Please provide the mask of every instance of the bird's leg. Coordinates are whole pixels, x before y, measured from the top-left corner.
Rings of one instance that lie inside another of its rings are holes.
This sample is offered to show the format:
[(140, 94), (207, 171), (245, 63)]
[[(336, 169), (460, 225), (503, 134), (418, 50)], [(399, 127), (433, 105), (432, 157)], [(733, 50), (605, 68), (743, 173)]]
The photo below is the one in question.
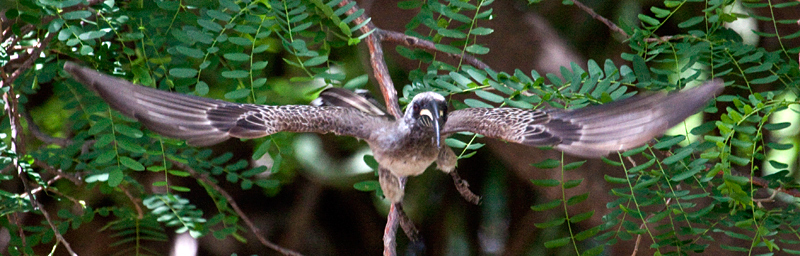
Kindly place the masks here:
[(469, 184), (459, 176), (455, 169), (457, 161), (457, 157), (451, 148), (445, 146), (440, 150), (436, 161), (438, 169), (446, 173), (450, 174), (455, 184), (457, 190), (465, 200), (469, 202), (477, 205), (480, 201), (480, 197), (473, 193), (469, 188)]
[(402, 203), (396, 203), (395, 206), (397, 210), (399, 215), (400, 225), (409, 239), (413, 243), (421, 243), (421, 241), (418, 230), (413, 223), (406, 214), (402, 206)]
[(419, 236), (419, 232), (417, 229), (405, 213), (402, 206), (402, 201), (404, 194), (404, 188), (406, 177), (398, 177), (393, 174), (387, 169), (380, 167), (379, 170), (379, 181), (385, 197), (390, 201), (397, 212), (397, 217), (398, 215), (400, 225), (403, 229), (410, 241), (415, 244), (420, 242)]
[(404, 194), (404, 182), (401, 182), (401, 180), (389, 170), (379, 166), (379, 183), (383, 192), (384, 196), (393, 204), (401, 202), (403, 198)]

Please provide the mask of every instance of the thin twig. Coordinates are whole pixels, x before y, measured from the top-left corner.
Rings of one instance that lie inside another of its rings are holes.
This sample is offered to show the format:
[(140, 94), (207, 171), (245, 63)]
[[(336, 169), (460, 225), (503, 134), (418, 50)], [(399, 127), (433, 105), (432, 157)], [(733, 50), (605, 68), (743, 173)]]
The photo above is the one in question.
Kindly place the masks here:
[(22, 111), (21, 115), (26, 121), (28, 125), (28, 129), (34, 137), (47, 144), (54, 144), (63, 147), (67, 146), (73, 142), (69, 139), (52, 137), (42, 132), (38, 125), (33, 121), (33, 119), (28, 111)]
[(777, 190), (772, 190), (772, 191), (771, 195), (767, 198), (759, 199), (754, 198), (753, 201), (759, 208), (764, 208), (763, 205), (764, 202), (774, 202), (775, 197), (778, 195), (779, 191)]
[(66, 173), (47, 164), (46, 162), (42, 161), (34, 161), (34, 164), (39, 167), (44, 169), (52, 174), (57, 178), (62, 177), (60, 178), (65, 178), (71, 181), (73, 184), (78, 185), (82, 185), (83, 181), (79, 178)]
[(593, 18), (599, 21), (607, 26), (612, 31), (617, 32), (621, 34), (628, 39), (629, 35), (614, 23), (602, 16), (593, 11), (592, 9), (583, 4), (577, 0), (572, 0), (575, 5), (580, 9), (587, 13)]
[[(49, 189), (43, 186), (37, 186), (36, 188), (32, 189), (21, 194), (20, 193), (20, 197), (30, 197), (30, 195), (34, 195), (44, 190), (46, 190), (50, 191)], [(52, 179), (48, 180), (47, 183), (48, 186), (55, 182), (55, 181), (59, 180), (64, 177), (62, 176), (57, 176)]]
[(78, 254), (73, 251), (69, 243), (65, 240), (51, 220), (49, 215), (47, 211), (37, 202), (31, 202), (38, 205), (36, 208), (40, 211), (45, 218), (52, 230), (53, 230), (56, 237), (59, 242), (64, 245), (69, 254), (73, 256), (77, 256)]
[(269, 241), (262, 235), (260, 230), (240, 208), (232, 196), (226, 192), (223, 188), (209, 179), (207, 174), (198, 172), (191, 167), (171, 159), (167, 160), (177, 167), (190, 173), (195, 178), (200, 180), (212, 188), (226, 198), (227, 202), (245, 223), (245, 224), (262, 244), (263, 245), (268, 247), (285, 255), (291, 255), (300, 256), (301, 254), (292, 250), (282, 247)]
[(118, 187), (129, 199), (134, 206), (137, 212), (137, 219), (141, 220), (142, 219), (144, 218), (144, 212), (140, 205), (142, 201), (142, 200), (133, 196), (128, 189), (123, 186), (118, 186)]
[(12, 212), (14, 213), (8, 215), (9, 222), (14, 223), (17, 227), (18, 236), (19, 236), (21, 241), (21, 245), (26, 245), (27, 243), (25, 234), (23, 228), (25, 226), (23, 222), (19, 216), (21, 212)]
[[(377, 28), (374, 33), (379, 35), (381, 41), (391, 42), (401, 44), (410, 47), (417, 48), (429, 51), (440, 51), (435, 48), (435, 44), (430, 41), (401, 33), (395, 31), (385, 30)], [(482, 69), (490, 68), (489, 66), (480, 60), (471, 55), (463, 54), (454, 54), (443, 52), (446, 56), (456, 59), (463, 59), (467, 63), (477, 68)]]
[(70, 196), (66, 195), (58, 190), (54, 188), (47, 186), (49, 187), (41, 187), (40, 185), (40, 189), (41, 188), (49, 193), (52, 193), (69, 200), (75, 204), (81, 206), (81, 213), (83, 213), (83, 208), (84, 210), (83, 204), (77, 199)]

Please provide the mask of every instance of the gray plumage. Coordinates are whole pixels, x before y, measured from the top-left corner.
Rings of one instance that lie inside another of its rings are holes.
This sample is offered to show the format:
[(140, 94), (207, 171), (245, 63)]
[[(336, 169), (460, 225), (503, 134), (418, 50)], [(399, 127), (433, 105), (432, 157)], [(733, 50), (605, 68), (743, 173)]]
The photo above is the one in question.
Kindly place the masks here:
[(134, 118), (151, 130), (165, 136), (186, 140), (188, 144), (196, 146), (206, 146), (216, 144), (232, 137), (241, 138), (258, 138), (282, 131), (301, 132), (334, 133), (368, 140), (375, 126), (388, 125), (388, 120), (351, 108), (331, 106), (319, 107), (299, 105), (274, 106), (230, 103), (224, 101), (168, 92), (133, 84), (125, 80), (103, 74), (67, 61), (64, 67), (66, 71), (72, 75), (75, 80), (87, 86), (98, 94), (114, 109), (127, 116)]
[(707, 102), (720, 92), (724, 86), (721, 80), (714, 80), (698, 87), (671, 94), (652, 94), (634, 97), (612, 103), (573, 110), (536, 110), (509, 108), (471, 108), (448, 112), (445, 98), (433, 92), (427, 92), (416, 95), (409, 104), (403, 117), (396, 121), (374, 102), (344, 89), (330, 88), (322, 92), (314, 106), (299, 105), (271, 106), (232, 103), (223, 101), (173, 93), (145, 87), (67, 62), (64, 67), (76, 80), (94, 90), (113, 108), (127, 116), (135, 118), (149, 129), (162, 135), (186, 140), (189, 145), (206, 146), (221, 142), (231, 137), (244, 138), (256, 138), (282, 131), (328, 133), (355, 137), (367, 141), (381, 169), (380, 182), (386, 196), (394, 203), (401, 201), (404, 190), (397, 178), (419, 175), (432, 163), (436, 161), (438, 169), (450, 173), (456, 166), (456, 156), (450, 148), (440, 146), (443, 139), (454, 132), (467, 131), (502, 140), (532, 146), (552, 146), (567, 153), (588, 157), (600, 157), (612, 152), (628, 149), (642, 145), (706, 106)]
[(701, 110), (716, 95), (720, 93), (724, 86), (721, 80), (713, 80), (701, 86), (672, 94), (656, 93), (634, 97), (606, 104), (571, 110), (552, 109), (534, 110), (511, 108), (471, 108), (454, 111), (448, 115), (448, 121), (441, 133), (447, 134), (463, 131), (478, 133), (488, 137), (531, 146), (540, 146), (551, 145), (560, 150), (571, 154), (586, 157), (597, 157), (606, 155), (611, 152), (621, 151), (640, 146), (681, 122), (689, 116)]

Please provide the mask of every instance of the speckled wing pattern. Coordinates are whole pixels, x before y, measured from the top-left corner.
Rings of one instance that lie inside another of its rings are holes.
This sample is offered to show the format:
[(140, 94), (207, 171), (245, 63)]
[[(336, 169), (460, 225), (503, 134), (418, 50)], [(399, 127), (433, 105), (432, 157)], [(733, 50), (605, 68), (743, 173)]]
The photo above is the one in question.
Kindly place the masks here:
[(164, 136), (187, 140), (188, 145), (205, 146), (218, 143), (231, 137), (244, 138), (256, 138), (283, 131), (329, 133), (351, 136), (362, 139), (369, 139), (372, 128), (369, 124), (382, 125), (386, 118), (374, 116), (356, 109), (340, 107), (319, 107), (302, 105), (269, 106), (263, 105), (241, 104), (163, 91), (133, 84), (125, 80), (103, 74), (67, 61), (64, 68), (78, 81), (96, 92), (114, 109), (125, 115), (136, 119), (149, 129)]
[(487, 137), (495, 138), (531, 146), (552, 146), (567, 153), (587, 157), (600, 157), (612, 152), (630, 149), (644, 144), (703, 108), (709, 100), (722, 91), (724, 87), (722, 80), (714, 80), (697, 87), (672, 94), (658, 93), (633, 97), (615, 102), (571, 110), (535, 110), (511, 108), (471, 108), (454, 111), (449, 114), (442, 133), (447, 134), (463, 131), (481, 134)]

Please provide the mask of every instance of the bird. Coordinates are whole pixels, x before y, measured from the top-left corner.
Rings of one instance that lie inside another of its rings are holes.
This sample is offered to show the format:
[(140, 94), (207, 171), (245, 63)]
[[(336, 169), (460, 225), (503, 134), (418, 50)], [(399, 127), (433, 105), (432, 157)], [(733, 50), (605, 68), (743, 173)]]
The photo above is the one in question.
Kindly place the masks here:
[(400, 203), (404, 195), (403, 179), (421, 174), (434, 163), (442, 172), (454, 174), (457, 158), (452, 149), (443, 143), (444, 139), (457, 132), (469, 132), (504, 141), (531, 146), (550, 146), (565, 153), (588, 158), (595, 158), (641, 146), (702, 109), (725, 88), (721, 79), (713, 79), (699, 86), (672, 93), (656, 93), (637, 95), (618, 101), (575, 109), (470, 108), (450, 111), (445, 97), (435, 92), (423, 92), (414, 96), (407, 106), (403, 115), (397, 118), (387, 114), (376, 102), (346, 89), (330, 88), (323, 91), (313, 105), (283, 105), (277, 106), (236, 103), (164, 91), (139, 85), (71, 62), (65, 62), (64, 69), (72, 78), (95, 92), (117, 111), (136, 120), (152, 131), (164, 136), (185, 140), (190, 146), (208, 146), (233, 138), (258, 138), (281, 132), (303, 132), (326, 133), (354, 137), (367, 142), (379, 167), (379, 183), (385, 197), (392, 203)]

